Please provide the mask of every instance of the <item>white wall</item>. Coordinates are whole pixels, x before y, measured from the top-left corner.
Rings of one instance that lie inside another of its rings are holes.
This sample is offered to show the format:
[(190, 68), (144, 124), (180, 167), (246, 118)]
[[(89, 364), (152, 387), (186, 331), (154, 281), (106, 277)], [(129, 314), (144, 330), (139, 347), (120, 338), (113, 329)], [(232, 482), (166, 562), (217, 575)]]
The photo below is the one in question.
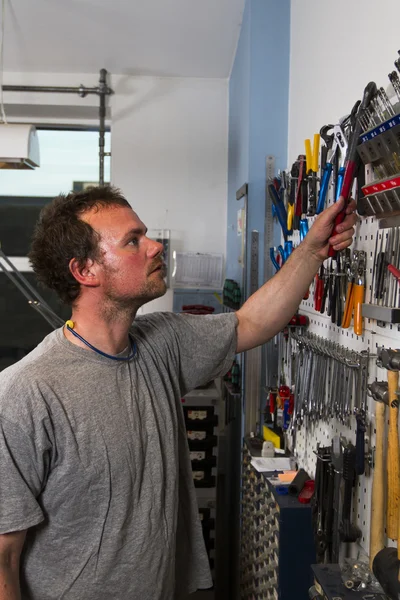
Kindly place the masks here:
[(311, 138), (323, 125), (336, 121), (349, 112), (357, 99), (361, 99), (364, 88), (370, 80), (385, 88), (390, 83), (386, 75), (395, 68), (393, 63), (400, 48), (399, 24), (400, 20), (400, 0), (334, 0), (291, 0), (291, 53), (290, 76), (288, 166), (304, 151), (304, 139)]
[[(186, 251), (225, 253), (226, 240), (227, 156), (227, 81), (220, 80), (138, 77), (113, 77), (113, 86), (116, 93), (112, 100), (112, 161), (111, 165), (112, 181), (123, 190), (134, 209), (149, 228), (171, 229), (171, 248)], [(144, 311), (172, 308), (172, 297), (170, 291), (166, 297), (143, 307)]]
[[(117, 75), (111, 77), (110, 83), (115, 92), (109, 102), (111, 121), (111, 145), (112, 151), (111, 182), (120, 187), (149, 229), (162, 228), (171, 230), (171, 247), (183, 251), (225, 253), (226, 241), (227, 154), (227, 80), (221, 80), (139, 77)], [(83, 99), (69, 94), (8, 93), (3, 94), (10, 121), (22, 121), (96, 125), (97, 96), (89, 96)], [(22, 74), (4, 73), (3, 84), (69, 86), (97, 86), (98, 74)], [(144, 310), (172, 310), (172, 294), (170, 290), (165, 297), (147, 305)]]

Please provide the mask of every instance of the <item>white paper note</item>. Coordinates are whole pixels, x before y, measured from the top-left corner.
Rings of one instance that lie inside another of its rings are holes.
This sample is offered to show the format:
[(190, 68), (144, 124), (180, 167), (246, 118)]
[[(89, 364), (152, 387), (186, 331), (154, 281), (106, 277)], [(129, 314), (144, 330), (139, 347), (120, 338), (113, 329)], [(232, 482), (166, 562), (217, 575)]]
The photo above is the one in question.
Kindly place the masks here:
[(251, 465), (259, 472), (265, 472), (284, 471), (291, 470), (292, 468), (291, 462), (290, 458), (274, 458), (254, 457), (251, 461)]

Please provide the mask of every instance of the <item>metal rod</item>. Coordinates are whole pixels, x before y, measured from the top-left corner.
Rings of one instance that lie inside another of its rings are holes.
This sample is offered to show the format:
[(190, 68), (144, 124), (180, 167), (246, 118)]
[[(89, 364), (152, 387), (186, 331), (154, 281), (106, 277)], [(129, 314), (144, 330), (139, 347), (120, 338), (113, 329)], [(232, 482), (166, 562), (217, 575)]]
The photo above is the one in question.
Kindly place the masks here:
[[(66, 93), (77, 94), (81, 97), (84, 97), (89, 94), (99, 94), (99, 90), (97, 87), (87, 88), (82, 85), (78, 87), (68, 87), (46, 86), (37, 86), (15, 85), (3, 85), (3, 91), (10, 92), (27, 92), (50, 93)], [(108, 93), (112, 93), (111, 91)]]
[(105, 69), (101, 69), (100, 73), (99, 86), (100, 94), (99, 117), (99, 185), (102, 186), (104, 185), (104, 159), (105, 155), (104, 151), (105, 141), (105, 119), (106, 111), (105, 100), (106, 92), (102, 90), (108, 90), (106, 80), (107, 72)]

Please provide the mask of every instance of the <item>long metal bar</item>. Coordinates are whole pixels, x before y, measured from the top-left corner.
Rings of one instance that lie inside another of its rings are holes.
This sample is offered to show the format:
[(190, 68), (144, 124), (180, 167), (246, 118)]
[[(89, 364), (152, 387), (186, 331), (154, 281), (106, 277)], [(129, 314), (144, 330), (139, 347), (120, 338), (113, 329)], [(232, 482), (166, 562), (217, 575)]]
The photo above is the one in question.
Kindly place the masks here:
[(8, 92), (23, 92), (56, 93), (64, 93), (77, 94), (83, 98), (90, 94), (95, 94), (99, 96), (100, 105), (99, 106), (99, 185), (104, 185), (104, 159), (106, 155), (104, 150), (105, 144), (105, 135), (106, 97), (114, 93), (112, 89), (107, 84), (107, 69), (100, 69), (99, 85), (96, 87), (86, 87), (82, 84), (78, 87), (54, 86), (38, 86), (16, 85), (3, 85), (2, 90)]
[[(42, 315), (49, 324), (54, 328), (61, 326), (64, 324), (63, 320), (56, 314), (42, 297), (22, 274), (18, 270), (0, 248), (0, 269), (10, 280), (14, 285), (24, 296), (27, 300), (29, 305)], [(11, 269), (9, 271), (2, 261)]]
[(106, 80), (107, 72), (105, 69), (101, 69), (100, 73), (99, 88), (101, 91), (100, 94), (99, 117), (99, 185), (102, 186), (104, 185), (104, 160), (105, 154), (104, 150), (105, 144), (105, 123), (106, 109), (105, 100), (106, 92), (102, 90), (107, 90), (107, 84)]
[(50, 93), (66, 93), (77, 94), (81, 97), (91, 94), (99, 94), (99, 87), (94, 87), (88, 88), (82, 85), (78, 87), (52, 86), (38, 86), (16, 85), (3, 85), (3, 91), (10, 92), (27, 92)]

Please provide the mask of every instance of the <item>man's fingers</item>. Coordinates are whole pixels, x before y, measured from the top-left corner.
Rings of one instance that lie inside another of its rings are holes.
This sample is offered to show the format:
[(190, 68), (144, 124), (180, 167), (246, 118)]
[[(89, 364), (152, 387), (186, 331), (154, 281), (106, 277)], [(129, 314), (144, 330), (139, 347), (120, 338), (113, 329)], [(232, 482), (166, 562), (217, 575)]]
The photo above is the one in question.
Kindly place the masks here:
[(352, 227), (346, 229), (343, 233), (337, 234), (333, 236), (329, 239), (329, 244), (332, 245), (335, 250), (343, 249), (351, 245), (354, 233), (354, 228)]
[(337, 233), (341, 233), (349, 229), (352, 229), (357, 222), (358, 218), (356, 214), (352, 213), (352, 214), (347, 216), (342, 223), (337, 226), (336, 231)]
[(349, 214), (347, 215), (354, 213), (354, 212), (356, 209), (356, 201), (353, 199), (351, 199), (351, 200), (347, 206), (346, 209), (346, 214)]

